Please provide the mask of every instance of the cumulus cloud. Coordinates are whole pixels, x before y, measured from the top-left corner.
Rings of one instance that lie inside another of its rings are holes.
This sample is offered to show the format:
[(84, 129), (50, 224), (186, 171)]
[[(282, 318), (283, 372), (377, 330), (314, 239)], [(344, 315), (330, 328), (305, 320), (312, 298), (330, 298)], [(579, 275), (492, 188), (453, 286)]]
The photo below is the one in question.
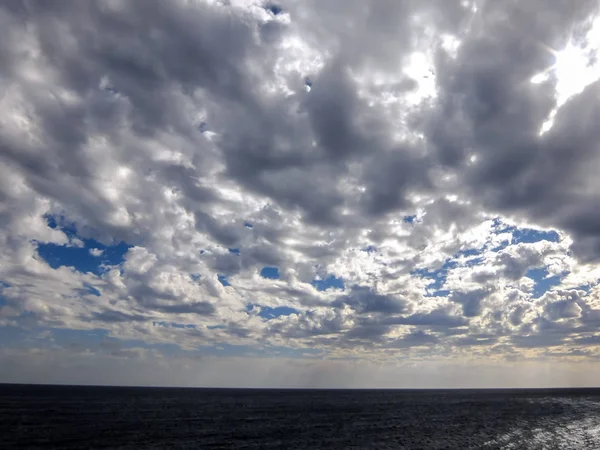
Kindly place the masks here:
[[(490, 360), (593, 359), (600, 314), (598, 291), (600, 249), (598, 104), (600, 21), (596, 2), (370, 1), (282, 1), (274, 9), (257, 0), (175, 2), (115, 1), (30, 2), (23, 0), (0, 5), (0, 297), (0, 328), (11, 335), (10, 358), (18, 358), (18, 348), (47, 351), (29, 338), (36, 333), (53, 333), (65, 368), (70, 364), (67, 334), (82, 335), (99, 332), (122, 347), (108, 351), (97, 344), (84, 350), (98, 358), (162, 358), (156, 349), (166, 345), (216, 358), (289, 358), (302, 364), (311, 358), (367, 362), (443, 360), (453, 364), (487, 356)], [(32, 367), (25, 352), (22, 367)]]

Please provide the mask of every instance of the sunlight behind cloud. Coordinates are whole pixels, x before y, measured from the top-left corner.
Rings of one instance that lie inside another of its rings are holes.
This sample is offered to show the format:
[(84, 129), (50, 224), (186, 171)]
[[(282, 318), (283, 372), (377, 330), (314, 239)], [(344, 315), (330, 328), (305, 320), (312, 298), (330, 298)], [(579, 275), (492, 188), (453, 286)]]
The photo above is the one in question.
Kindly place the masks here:
[(409, 61), (403, 72), (417, 82), (418, 88), (405, 97), (410, 104), (417, 104), (429, 98), (435, 98), (437, 93), (436, 88), (435, 73), (433, 69), (433, 64), (430, 57), (425, 52), (415, 52), (410, 56)]
[(574, 96), (579, 94), (589, 85), (600, 79), (600, 64), (597, 59), (600, 48), (600, 18), (596, 18), (583, 39), (571, 39), (562, 50), (550, 49), (556, 59), (554, 65), (545, 71), (534, 75), (530, 81), (535, 84), (543, 83), (553, 75), (556, 81), (555, 90), (556, 106), (542, 125), (540, 135), (551, 129), (558, 109)]
[(562, 106), (569, 98), (582, 92), (584, 88), (600, 78), (600, 65), (595, 59), (595, 55), (600, 45), (600, 41), (594, 49), (577, 47), (571, 43), (563, 50), (556, 54), (556, 61), (555, 68), (557, 80), (556, 92), (557, 94), (557, 107)]

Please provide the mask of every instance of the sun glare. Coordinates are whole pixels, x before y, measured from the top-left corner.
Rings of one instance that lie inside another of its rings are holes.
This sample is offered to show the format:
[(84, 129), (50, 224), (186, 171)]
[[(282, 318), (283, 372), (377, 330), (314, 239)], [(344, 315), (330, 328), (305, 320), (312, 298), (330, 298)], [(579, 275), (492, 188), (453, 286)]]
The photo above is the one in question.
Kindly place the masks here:
[(418, 87), (411, 94), (406, 96), (406, 100), (411, 104), (417, 104), (428, 98), (435, 98), (437, 94), (436, 89), (435, 74), (430, 56), (422, 52), (415, 52), (410, 57), (408, 65), (404, 68), (404, 72), (417, 83)]
[(569, 98), (582, 92), (584, 88), (598, 79), (600, 75), (598, 71), (600, 68), (597, 64), (590, 63), (590, 58), (586, 49), (579, 48), (570, 44), (563, 50), (556, 53), (555, 71), (557, 80), (556, 90), (557, 96), (557, 107), (562, 106)]
[(556, 107), (552, 110), (547, 119), (542, 125), (540, 135), (551, 129), (558, 109), (572, 97), (582, 92), (587, 86), (600, 79), (600, 63), (597, 57), (600, 50), (600, 19), (597, 18), (583, 39), (575, 41), (572, 38), (562, 50), (548, 49), (554, 56), (554, 64), (546, 70), (533, 76), (530, 81), (535, 84), (543, 83), (553, 76), (556, 81), (555, 88)]

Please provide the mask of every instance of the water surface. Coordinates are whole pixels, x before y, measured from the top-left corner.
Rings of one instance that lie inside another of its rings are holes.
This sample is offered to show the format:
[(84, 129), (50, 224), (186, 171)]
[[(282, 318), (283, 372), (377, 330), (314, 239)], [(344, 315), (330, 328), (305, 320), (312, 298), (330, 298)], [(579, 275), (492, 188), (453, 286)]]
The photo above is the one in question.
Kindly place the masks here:
[(0, 385), (0, 448), (85, 448), (156, 449), (160, 448), (245, 449), (300, 449), (309, 448), (358, 449), (367, 448), (390, 449), (475, 449), (479, 448), (532, 449), (600, 449), (600, 389), (557, 390), (359, 390), (258, 390), (89, 387), (14, 385)]

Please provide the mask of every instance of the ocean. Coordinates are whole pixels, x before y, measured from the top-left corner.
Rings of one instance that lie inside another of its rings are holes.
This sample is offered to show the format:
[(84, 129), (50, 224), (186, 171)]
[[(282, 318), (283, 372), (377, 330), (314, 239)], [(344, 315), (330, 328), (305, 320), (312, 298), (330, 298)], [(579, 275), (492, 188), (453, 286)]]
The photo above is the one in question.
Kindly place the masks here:
[(17, 385), (0, 385), (0, 449), (7, 449), (88, 449), (112, 448), (120, 449), (485, 449), (600, 449), (600, 389), (532, 390), (279, 390), (95, 387)]

